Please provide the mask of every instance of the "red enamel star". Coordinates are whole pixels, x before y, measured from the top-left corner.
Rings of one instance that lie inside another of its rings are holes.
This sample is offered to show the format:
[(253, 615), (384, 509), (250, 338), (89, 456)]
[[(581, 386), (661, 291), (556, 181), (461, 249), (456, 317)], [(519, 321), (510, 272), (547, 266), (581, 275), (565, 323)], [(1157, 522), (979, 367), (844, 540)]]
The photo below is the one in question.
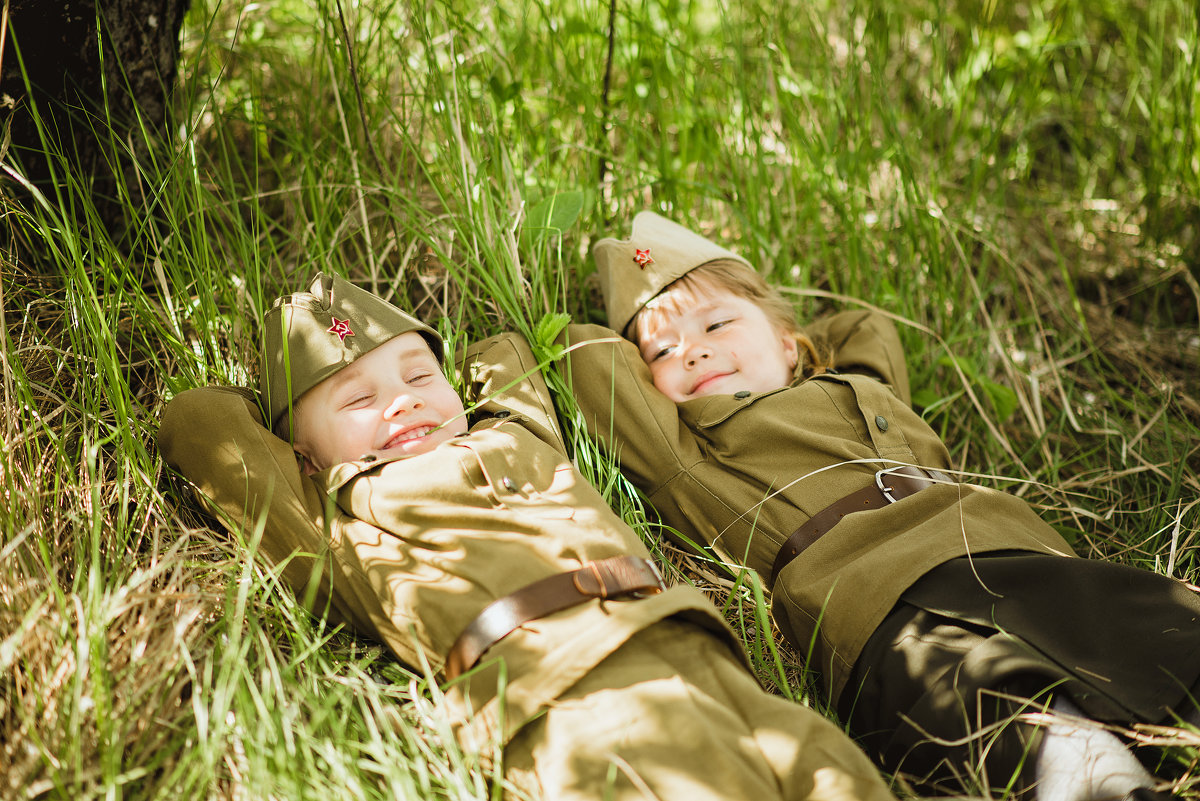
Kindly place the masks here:
[(355, 336), (349, 325), (349, 320), (339, 320), (334, 316), (333, 323), (326, 332), (336, 334), (343, 343), (347, 336)]
[(635, 253), (633, 260), (638, 264), (640, 268), (644, 269), (646, 265), (654, 262), (653, 258), (651, 257), (649, 248), (642, 249), (638, 248), (635, 248)]

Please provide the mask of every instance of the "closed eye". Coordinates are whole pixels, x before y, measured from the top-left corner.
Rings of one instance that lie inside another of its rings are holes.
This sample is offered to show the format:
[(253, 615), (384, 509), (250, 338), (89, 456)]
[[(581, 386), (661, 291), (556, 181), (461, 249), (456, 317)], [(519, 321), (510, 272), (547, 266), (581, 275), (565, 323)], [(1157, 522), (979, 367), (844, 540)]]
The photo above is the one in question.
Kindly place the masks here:
[(673, 351), (675, 346), (669, 345), (661, 348), (653, 353), (650, 360), (655, 361), (670, 355)]
[(705, 328), (708, 333), (719, 329), (735, 321), (732, 317), (728, 319), (723, 319), (712, 322)]
[(360, 393), (354, 395), (342, 405), (341, 409), (351, 409), (360, 408), (370, 402), (374, 398), (373, 394), (367, 393)]

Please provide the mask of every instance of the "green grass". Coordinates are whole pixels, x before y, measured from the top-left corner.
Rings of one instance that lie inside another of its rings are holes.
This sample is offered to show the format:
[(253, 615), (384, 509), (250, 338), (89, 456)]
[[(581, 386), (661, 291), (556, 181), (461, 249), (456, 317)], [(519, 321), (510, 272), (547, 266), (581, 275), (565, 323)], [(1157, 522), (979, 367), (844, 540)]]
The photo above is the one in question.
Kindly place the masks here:
[[(378, 647), (315, 622), (252, 556), (255, 531), (227, 535), (202, 515), (160, 461), (152, 443), (161, 403), (185, 387), (254, 379), (259, 319), (269, 299), (325, 268), (353, 276), (464, 340), (514, 328), (533, 336), (548, 313), (597, 320), (598, 298), (587, 247), (599, 235), (625, 234), (636, 211), (654, 207), (721, 239), (794, 294), (802, 319), (865, 301), (898, 316), (918, 399), (960, 466), (1023, 494), (1085, 554), (1129, 562), (1196, 582), (1200, 504), (1200, 42), (1194, 3), (1178, 0), (1017, 2), (764, 2), (728, 4), (625, 0), (614, 4), (612, 70), (605, 95), (610, 19), (607, 3), (292, 0), (250, 5), (196, 1), (188, 19), (171, 131), (120, 195), (133, 229), (115, 243), (96, 214), (88, 180), (60, 169), (60, 190), (18, 207), (13, 184), (21, 165), (5, 156), (4, 250), (0, 257), (4, 407), (0, 525), (0, 796), (17, 799), (284, 798), (490, 798), (504, 794), (491, 769), (452, 747), (433, 684), (396, 666)], [(760, 592), (670, 547), (662, 555), (726, 606), (768, 683), (821, 709), (795, 653), (771, 650)], [(659, 532), (608, 461), (581, 440), (578, 460), (652, 544)], [(1187, 786), (1200, 754), (1194, 737), (1168, 732), (1164, 774)]]

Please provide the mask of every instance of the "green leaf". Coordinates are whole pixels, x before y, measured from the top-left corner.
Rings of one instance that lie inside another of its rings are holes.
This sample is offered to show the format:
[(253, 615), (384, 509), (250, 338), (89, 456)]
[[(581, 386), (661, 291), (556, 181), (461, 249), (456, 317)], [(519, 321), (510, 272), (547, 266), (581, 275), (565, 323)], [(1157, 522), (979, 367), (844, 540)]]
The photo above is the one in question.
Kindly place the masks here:
[[(979, 372), (970, 361), (951, 357), (944, 357), (938, 360), (940, 365), (952, 369), (956, 367), (960, 370), (970, 384), (989, 398), (1001, 423), (1013, 415), (1017, 407), (1017, 398), (1014, 391), (983, 376)], [(918, 403), (927, 409), (929, 404)], [(915, 395), (913, 403), (917, 403)]]
[(912, 404), (916, 407), (924, 409), (928, 408), (938, 403), (942, 398), (937, 392), (930, 388), (922, 388), (912, 393)]
[(540, 201), (529, 210), (523, 231), (532, 236), (559, 234), (570, 228), (578, 219), (584, 206), (584, 193), (580, 191), (569, 191), (554, 194)]
[(577, 16), (573, 16), (566, 21), (562, 29), (562, 34), (567, 37), (578, 36), (599, 37), (603, 38), (606, 34), (601, 28), (585, 19)]
[(1009, 388), (986, 379), (980, 379), (978, 383), (990, 399), (996, 411), (999, 421), (1003, 422), (1013, 415), (1017, 406), (1017, 398), (1015, 392)]
[(974, 383), (978, 381), (978, 374), (974, 366), (967, 360), (949, 356), (945, 356), (938, 360), (939, 365), (952, 369), (957, 367), (970, 382)]
[(563, 330), (571, 319), (570, 315), (563, 313), (547, 313), (533, 325), (531, 347), (539, 361), (555, 360), (562, 356), (565, 349), (563, 345), (556, 341)]

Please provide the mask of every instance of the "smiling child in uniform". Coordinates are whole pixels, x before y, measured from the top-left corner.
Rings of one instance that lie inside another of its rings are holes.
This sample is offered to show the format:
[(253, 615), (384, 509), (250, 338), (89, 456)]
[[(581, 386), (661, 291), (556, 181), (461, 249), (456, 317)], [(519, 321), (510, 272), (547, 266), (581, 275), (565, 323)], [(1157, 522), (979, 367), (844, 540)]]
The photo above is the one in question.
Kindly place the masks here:
[[(1200, 602), (1188, 585), (1148, 571), (1075, 557), (1068, 543), (1016, 496), (951, 479), (949, 452), (931, 427), (911, 408), (907, 370), (895, 327), (882, 315), (866, 311), (843, 312), (798, 329), (793, 311), (740, 256), (655, 213), (638, 214), (628, 240), (603, 239), (594, 246), (610, 326), (629, 340), (614, 342), (613, 331), (596, 326), (569, 327), (569, 379), (592, 433), (610, 446), (627, 477), (644, 492), (666, 524), (726, 562), (755, 571), (771, 592), (773, 616), (784, 638), (810, 659), (841, 714), (885, 768), (912, 774), (932, 787), (971, 791), (978, 783), (1003, 788), (1015, 778), (1026, 797), (1044, 801), (1085, 801), (1147, 794), (1154, 781), (1115, 736), (1090, 723), (1170, 722), (1194, 712), (1200, 665)], [(1004, 722), (1017, 713), (1057, 712), (1048, 726)], [(967, 775), (972, 764), (982, 765), (983, 775)]]

